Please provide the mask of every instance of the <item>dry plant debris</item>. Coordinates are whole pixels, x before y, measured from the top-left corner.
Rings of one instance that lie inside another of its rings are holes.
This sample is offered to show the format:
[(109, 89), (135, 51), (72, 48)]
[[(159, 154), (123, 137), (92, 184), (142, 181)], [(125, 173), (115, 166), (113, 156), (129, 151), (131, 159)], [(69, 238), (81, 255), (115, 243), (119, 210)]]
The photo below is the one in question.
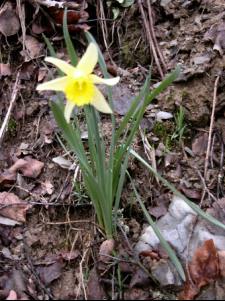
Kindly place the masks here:
[[(70, 155), (65, 153), (58, 144), (58, 131), (48, 107), (48, 100), (55, 100), (49, 92), (41, 97), (34, 93), (36, 84), (51, 79), (51, 72), (40, 63), (46, 51), (41, 33), (49, 37), (60, 58), (67, 59), (62, 41), (62, 24), (64, 7), (68, 7), (68, 25), (78, 49), (85, 43), (80, 32), (92, 28), (92, 32), (99, 32), (98, 24), (104, 23), (107, 29), (103, 37), (108, 70), (115, 76), (120, 75), (123, 79), (121, 85), (113, 91), (114, 104), (118, 119), (127, 112), (134, 96), (139, 89), (148, 71), (153, 55), (148, 53), (149, 31), (163, 75), (178, 63), (182, 64), (182, 72), (178, 81), (163, 94), (159, 96), (144, 117), (142, 128), (154, 150), (149, 159), (155, 162), (158, 171), (177, 186), (183, 193), (198, 204), (202, 201), (203, 208), (225, 223), (224, 179), (225, 109), (224, 76), (224, 0), (175, 1), (171, 0), (151, 1), (150, 12), (147, 1), (141, 1), (147, 22), (145, 29), (137, 2), (122, 11), (118, 19), (113, 21), (102, 1), (97, 1), (101, 11), (96, 11), (96, 1), (67, 1), (37, 0), (21, 1), (5, 0), (0, 6), (0, 99), (1, 125), (8, 109), (16, 73), (20, 72), (18, 89), (15, 103), (9, 115), (8, 131), (4, 133), (0, 155), (0, 298), (18, 300), (28, 298), (81, 299), (85, 297), (99, 299), (115, 297), (131, 299), (168, 299), (168, 290), (156, 285), (146, 273), (134, 263), (132, 251), (140, 236), (144, 221), (135, 203), (128, 182), (123, 195), (124, 208), (122, 220), (129, 229), (127, 239), (132, 248), (127, 247), (124, 236), (104, 250), (105, 256), (100, 257), (104, 244), (94, 226), (93, 213), (86, 200), (80, 176), (75, 178), (78, 190), (74, 190), (71, 183), (75, 172)], [(199, 220), (194, 228), (189, 250), (189, 254), (184, 252), (185, 245), (171, 234), (171, 223), (166, 226), (169, 241), (179, 256), (192, 258), (189, 264), (190, 278), (183, 291), (183, 298), (223, 299), (224, 285), (224, 231)], [(171, 197), (169, 192), (153, 179), (133, 161), (130, 168), (150, 213), (159, 223), (168, 218)], [(140, 256), (143, 265), (157, 277), (169, 275), (172, 282), (167, 281), (175, 299), (177, 295), (177, 288), (181, 283), (163, 250), (156, 243), (152, 248), (142, 252)], [(185, 121), (189, 129), (181, 146), (167, 144), (159, 132), (171, 131), (175, 119), (157, 120), (157, 113), (165, 112), (172, 118), (181, 104), (185, 111)], [(218, 85), (211, 145), (209, 154), (208, 179), (203, 177), (213, 96), (213, 85), (218, 74), (221, 79)], [(191, 211), (184, 217), (186, 224), (177, 221), (175, 228), (183, 229), (182, 238), (187, 242), (195, 217)], [(121, 272), (123, 283), (121, 296), (117, 279), (117, 266)], [(134, 146), (140, 154), (144, 154), (141, 139), (137, 138)], [(106, 136), (112, 132), (108, 122), (105, 118), (104, 129)], [(152, 71), (154, 81), (159, 71), (154, 61)], [(160, 58), (160, 48), (166, 67)], [(29, 252), (24, 251), (27, 242)], [(91, 271), (86, 282), (87, 271)], [(217, 291), (212, 293), (213, 284)], [(86, 139), (85, 129), (81, 129)]]
[(19, 199), (14, 193), (13, 193), (4, 192), (0, 193), (0, 215), (11, 219), (20, 222), (26, 222), (26, 216), (27, 210), (31, 208), (31, 205), (30, 205), (26, 202)]
[(191, 262), (188, 266), (188, 279), (186, 283), (183, 291), (180, 295), (180, 300), (193, 300), (195, 296), (199, 293), (201, 288), (214, 281), (219, 277), (220, 273), (219, 262), (219, 258), (218, 253), (215, 247), (213, 240), (208, 240), (202, 246), (197, 249)]

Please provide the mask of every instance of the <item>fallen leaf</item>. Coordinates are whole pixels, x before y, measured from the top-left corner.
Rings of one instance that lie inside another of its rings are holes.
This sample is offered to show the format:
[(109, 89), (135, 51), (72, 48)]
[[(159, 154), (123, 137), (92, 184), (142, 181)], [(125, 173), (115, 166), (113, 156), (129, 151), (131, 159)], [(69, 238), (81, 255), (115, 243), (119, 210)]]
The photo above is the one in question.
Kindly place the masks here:
[[(113, 88), (113, 103), (116, 114), (117, 113), (122, 116), (126, 114), (128, 111), (131, 105), (134, 100), (134, 93), (126, 86), (128, 85), (121, 85), (120, 83), (120, 86), (116, 86), (114, 90)], [(104, 86), (102, 89), (103, 93), (106, 91)]]
[(26, 51), (25, 56), (28, 61), (32, 59), (38, 58), (39, 57), (43, 54), (44, 44), (39, 42), (36, 38), (32, 37), (33, 36), (26, 35), (25, 42)]
[(66, 261), (71, 261), (75, 259), (79, 256), (80, 256), (80, 251), (76, 250), (75, 251), (67, 252), (61, 252), (60, 254), (62, 258)]
[(179, 186), (181, 191), (189, 198), (193, 199), (197, 199), (197, 200), (201, 199), (201, 192), (202, 191), (191, 188), (190, 189), (185, 187), (184, 185), (181, 185)]
[(209, 30), (205, 33), (204, 38), (206, 41), (210, 40), (214, 43), (213, 50), (217, 50), (220, 54), (222, 56), (224, 52), (225, 46), (225, 22), (223, 21), (219, 24), (213, 24)]
[(127, 290), (124, 295), (124, 300), (149, 300), (151, 299), (149, 295), (149, 292), (144, 290), (140, 288), (132, 288), (128, 290)]
[(73, 163), (70, 161), (61, 156), (59, 156), (54, 158), (51, 160), (62, 168), (65, 169), (70, 169), (72, 167)]
[(199, 135), (198, 135), (194, 140), (192, 144), (192, 150), (194, 154), (200, 156), (204, 154), (205, 154), (206, 150), (207, 150), (208, 138), (208, 133), (204, 133)]
[[(218, 220), (223, 223), (225, 223), (225, 198), (221, 198), (214, 202), (213, 203), (211, 208), (207, 209), (207, 213), (211, 214), (212, 216)], [(205, 223), (206, 227), (210, 230), (210, 232), (224, 237), (225, 233), (225, 231), (222, 229), (210, 223)]]
[(203, 245), (197, 249), (195, 253), (191, 262), (188, 266), (189, 270), (188, 277), (183, 290), (180, 296), (180, 300), (191, 300), (199, 293), (201, 288), (206, 285), (213, 282), (218, 278), (219, 274), (219, 263), (218, 254), (214, 244), (213, 240), (207, 240)]
[(164, 216), (167, 212), (168, 211), (166, 206), (162, 204), (159, 204), (159, 206), (152, 207), (148, 208), (149, 213), (153, 216), (158, 219), (159, 218), (162, 216)]
[(1, 194), (0, 192), (0, 214), (5, 217), (19, 222), (25, 222), (26, 220), (26, 214), (27, 210), (32, 206), (27, 203), (27, 202), (21, 200), (13, 193), (6, 192), (2, 192)]
[(104, 263), (109, 263), (107, 262), (111, 261), (110, 255), (111, 256), (115, 246), (115, 241), (113, 239), (109, 239), (107, 240), (106, 240), (102, 243), (100, 247), (99, 254), (100, 255), (99, 260)]
[(50, 27), (48, 23), (49, 20), (43, 16), (39, 14), (38, 14), (35, 20), (33, 21), (32, 26), (32, 32), (36, 35), (38, 35), (44, 33), (44, 32), (49, 30)]
[[(83, 22), (84, 21), (88, 19), (89, 15), (86, 11), (82, 11), (68, 10), (67, 13), (67, 21), (68, 25), (75, 24), (81, 21)], [(53, 8), (49, 9), (51, 15), (56, 23), (62, 25), (63, 23), (64, 9), (58, 9)]]
[(145, 287), (143, 286), (149, 285), (150, 281), (149, 275), (142, 269), (140, 268), (138, 268), (132, 276), (130, 283), (130, 288), (134, 288), (136, 286), (141, 287)]
[(130, 262), (122, 261), (120, 263), (119, 261), (119, 265), (120, 271), (123, 273), (127, 273), (125, 274), (129, 273), (133, 273), (135, 270), (134, 264), (133, 266)]
[(52, 282), (60, 277), (62, 272), (62, 269), (64, 265), (62, 261), (63, 260), (59, 260), (55, 262), (54, 263), (47, 266), (41, 266), (37, 267), (37, 272), (39, 275), (42, 281), (45, 285), (49, 285)]
[(13, 184), (16, 180), (16, 174), (15, 172), (11, 172), (8, 170), (4, 171), (4, 172), (0, 174), (0, 184), (3, 186), (9, 184)]
[(48, 195), (52, 195), (54, 190), (54, 187), (50, 181), (46, 180), (43, 184), (42, 182), (41, 184), (43, 191), (43, 195), (47, 193)]
[(38, 70), (37, 66), (29, 59), (28, 60), (30, 61), (27, 61), (23, 62), (22, 67), (21, 65), (20, 79), (25, 80), (31, 81), (30, 80), (32, 79), (36, 78), (36, 77)]
[(0, 76), (10, 76), (12, 73), (11, 69), (9, 64), (6, 64), (0, 63)]
[(7, 1), (3, 6), (0, 11), (0, 31), (3, 35), (7, 37), (10, 36), (17, 34), (20, 28), (20, 24), (19, 19), (15, 12), (15, 10), (12, 5), (11, 2)]
[(87, 285), (87, 299), (90, 300), (106, 300), (106, 294), (101, 284), (100, 283), (99, 275), (98, 274), (96, 268), (93, 268), (90, 273)]
[(48, 74), (48, 70), (44, 67), (45, 68), (40, 68), (38, 74), (38, 82), (42, 82), (47, 75)]
[(2, 217), (0, 215), (0, 224), (2, 225), (9, 226), (13, 226), (21, 224), (20, 223), (11, 219)]
[(219, 263), (220, 275), (225, 278), (225, 250), (223, 251), (218, 251), (219, 261)]
[(189, 269), (192, 279), (193, 282), (200, 288), (205, 285), (216, 279), (218, 275), (219, 271), (218, 258), (218, 254), (214, 244), (213, 240), (207, 240), (202, 247), (201, 247), (197, 249), (193, 259), (189, 267)]
[(30, 178), (37, 178), (40, 174), (44, 166), (44, 163), (35, 159), (34, 159), (29, 156), (27, 156), (22, 159), (18, 159), (13, 166), (11, 166), (8, 170), (11, 174), (15, 173), (18, 171), (22, 172), (23, 175)]

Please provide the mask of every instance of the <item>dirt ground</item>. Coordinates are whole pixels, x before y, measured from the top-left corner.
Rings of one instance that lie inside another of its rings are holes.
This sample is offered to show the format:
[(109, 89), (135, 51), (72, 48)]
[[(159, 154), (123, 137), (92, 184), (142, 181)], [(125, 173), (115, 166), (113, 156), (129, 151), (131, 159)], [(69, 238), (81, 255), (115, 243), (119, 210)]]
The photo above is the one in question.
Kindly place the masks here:
[[(0, 298), (5, 299), (87, 299), (153, 299), (160, 300), (176, 298), (185, 290), (184, 284), (164, 286), (152, 276), (152, 267), (168, 257), (163, 250), (144, 253), (137, 258), (135, 247), (146, 224), (143, 214), (136, 201), (130, 183), (126, 181), (122, 196), (120, 223), (116, 239), (115, 254), (107, 263), (99, 260), (99, 248), (105, 239), (101, 229), (97, 226), (94, 211), (86, 193), (79, 168), (64, 142), (48, 104), (58, 96), (51, 92), (39, 93), (35, 90), (38, 83), (46, 81), (56, 72), (42, 61), (48, 52), (42, 34), (48, 37), (56, 50), (58, 57), (64, 59), (68, 58), (63, 40), (62, 29), (63, 8), (55, 4), (50, 6), (38, 1), (3, 1), (0, 7), (0, 125), (2, 129), (10, 104), (14, 105), (9, 117), (7, 129), (0, 138)], [(146, 112), (141, 124), (140, 131), (134, 142), (134, 149), (149, 162), (157, 167), (157, 171), (174, 185), (180, 191), (203, 209), (213, 209), (213, 215), (225, 224), (224, 178), (225, 106), (224, 80), (225, 76), (225, 5), (223, 0), (156, 0), (151, 3), (153, 26), (151, 30), (145, 26), (141, 7), (147, 17), (148, 10), (147, 1), (135, 1), (129, 8), (120, 7), (117, 1), (111, 1), (119, 10), (119, 16), (112, 21), (112, 8), (104, 6), (102, 1), (74, 1), (69, 8), (69, 29), (79, 54), (83, 53), (86, 44), (83, 31), (89, 29), (98, 41), (105, 56), (109, 73), (121, 76), (121, 82), (113, 91), (116, 118), (118, 122), (128, 109), (133, 96), (138, 92), (152, 63), (152, 87), (161, 80), (161, 74), (149, 45), (149, 32), (153, 30), (165, 64), (161, 63), (163, 76), (180, 64), (181, 74), (174, 84), (156, 98)], [(166, 215), (173, 194), (152, 176), (135, 159), (130, 159), (129, 170), (148, 209), (155, 221)], [(204, 291), (193, 293), (192, 299), (222, 298), (225, 294), (224, 274), (216, 273), (200, 286)], [(103, 125), (105, 136), (110, 132), (110, 118), (103, 116)], [(185, 117), (179, 128), (178, 118), (181, 106)], [(211, 124), (211, 148), (207, 151), (210, 125)], [(10, 206), (4, 206), (5, 197), (9, 200)], [(85, 125), (81, 132), (85, 137)], [(148, 148), (145, 138), (152, 147)]]

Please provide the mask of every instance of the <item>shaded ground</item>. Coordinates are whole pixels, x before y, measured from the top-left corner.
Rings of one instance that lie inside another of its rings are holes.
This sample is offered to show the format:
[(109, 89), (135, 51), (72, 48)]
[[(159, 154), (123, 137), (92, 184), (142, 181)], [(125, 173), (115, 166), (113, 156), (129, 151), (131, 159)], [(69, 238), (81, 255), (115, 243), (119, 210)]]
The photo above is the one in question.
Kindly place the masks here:
[[(16, 100), (1, 147), (0, 156), (0, 203), (4, 205), (2, 192), (14, 193), (17, 207), (10, 213), (1, 205), (0, 215), (22, 223), (11, 227), (8, 220), (0, 220), (0, 297), (5, 298), (14, 290), (17, 299), (23, 298), (46, 299), (114, 298), (127, 299), (170, 299), (177, 296), (177, 287), (166, 288), (154, 281), (148, 273), (159, 261), (168, 259), (163, 250), (142, 255), (140, 263), (134, 253), (134, 249), (145, 223), (140, 209), (136, 204), (129, 181), (125, 185), (122, 200), (122, 208), (119, 231), (115, 249), (117, 254), (108, 262), (102, 262), (99, 256), (99, 248), (104, 239), (96, 224), (93, 210), (84, 191), (80, 173), (70, 154), (62, 146), (63, 142), (47, 103), (55, 97), (52, 93), (38, 94), (35, 90), (37, 83), (49, 79), (54, 71), (47, 68), (42, 61), (47, 52), (40, 33), (48, 35), (61, 58), (67, 59), (61, 32), (61, 11), (36, 5), (36, 14), (31, 0), (19, 9), (10, 4), (0, 14), (0, 28), (1, 34), (0, 63), (0, 113), (2, 125), (10, 102), (16, 75), (20, 71)], [(224, 146), (225, 140), (224, 91), (224, 6), (223, 1), (153, 1), (154, 29), (169, 72), (180, 62), (183, 71), (177, 82), (157, 98), (146, 113), (142, 123), (142, 134), (135, 139), (134, 148), (151, 163), (156, 165), (158, 171), (188, 197), (205, 209), (210, 208), (224, 197)], [(128, 107), (131, 99), (143, 82), (152, 59), (146, 38), (141, 17), (137, 3), (128, 9), (121, 9), (118, 19), (110, 24), (106, 44), (112, 43), (109, 54), (104, 52), (110, 73), (122, 76), (122, 82), (114, 91), (115, 106), (118, 122)], [(128, 166), (147, 208), (155, 219), (166, 215), (172, 194), (153, 178), (134, 159)], [(94, 18), (99, 17), (99, 11), (93, 15), (94, 6), (90, 1), (89, 8), (78, 5), (75, 9), (80, 11), (78, 19), (71, 12), (70, 30), (80, 51), (85, 44), (83, 36), (76, 30), (88, 27), (87, 12)], [(217, 93), (217, 99), (211, 149), (209, 155), (209, 164), (204, 175), (206, 153), (213, 100), (214, 85), (217, 76), (220, 77)], [(181, 104), (184, 109), (185, 119), (185, 131), (180, 140), (175, 117)], [(105, 50), (104, 36), (100, 29), (104, 28), (100, 21), (92, 26), (92, 30)], [(160, 121), (156, 114), (163, 111), (170, 112), (174, 118)], [(225, 223), (224, 202), (220, 202), (219, 219)], [(104, 116), (103, 123), (105, 136), (110, 132), (109, 120)], [(153, 84), (161, 79), (153, 62)], [(223, 285), (217, 282), (217, 291), (212, 293), (212, 299), (224, 290)], [(10, 17), (13, 25), (11, 29), (6, 28)], [(154, 150), (146, 146), (146, 138)], [(115, 25), (118, 29), (111, 37)], [(52, 30), (45, 20), (50, 20)], [(6, 10), (7, 18), (2, 17)], [(82, 133), (85, 137), (85, 126)], [(206, 292), (205, 299), (210, 295)], [(20, 215), (15, 217), (15, 211)]]

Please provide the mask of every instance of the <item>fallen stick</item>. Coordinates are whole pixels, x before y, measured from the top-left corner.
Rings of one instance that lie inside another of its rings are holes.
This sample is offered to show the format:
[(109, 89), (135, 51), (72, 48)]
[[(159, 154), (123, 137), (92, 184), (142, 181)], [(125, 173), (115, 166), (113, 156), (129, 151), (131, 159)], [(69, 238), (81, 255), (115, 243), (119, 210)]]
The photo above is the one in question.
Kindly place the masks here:
[(167, 71), (167, 67), (162, 53), (157, 41), (154, 29), (154, 26), (152, 14), (152, 10), (150, 1), (147, 1), (148, 8), (149, 22), (150, 34), (151, 32), (152, 39), (155, 45), (156, 51), (157, 52), (162, 64), (163, 70), (165, 74)]
[(150, 49), (152, 51), (153, 57), (157, 66), (161, 79), (165, 78), (164, 77), (164, 74), (161, 67), (157, 54), (154, 43), (149, 27), (147, 20), (147, 18), (144, 11), (141, 0), (138, 0), (138, 3), (141, 14), (144, 24)]
[(215, 81), (214, 88), (213, 103), (211, 116), (209, 132), (208, 138), (208, 142), (206, 156), (205, 160), (204, 175), (205, 180), (207, 177), (207, 173), (209, 161), (209, 157), (211, 145), (212, 135), (214, 123), (215, 111), (217, 99), (217, 91), (218, 83), (220, 78), (218, 75)]
[(0, 147), (1, 149), (2, 140), (3, 142), (4, 135), (7, 129), (11, 113), (14, 104), (16, 100), (18, 91), (18, 87), (20, 72), (18, 72), (17, 75), (15, 83), (13, 89), (12, 93), (9, 107), (6, 115), (1, 127), (0, 132)]

